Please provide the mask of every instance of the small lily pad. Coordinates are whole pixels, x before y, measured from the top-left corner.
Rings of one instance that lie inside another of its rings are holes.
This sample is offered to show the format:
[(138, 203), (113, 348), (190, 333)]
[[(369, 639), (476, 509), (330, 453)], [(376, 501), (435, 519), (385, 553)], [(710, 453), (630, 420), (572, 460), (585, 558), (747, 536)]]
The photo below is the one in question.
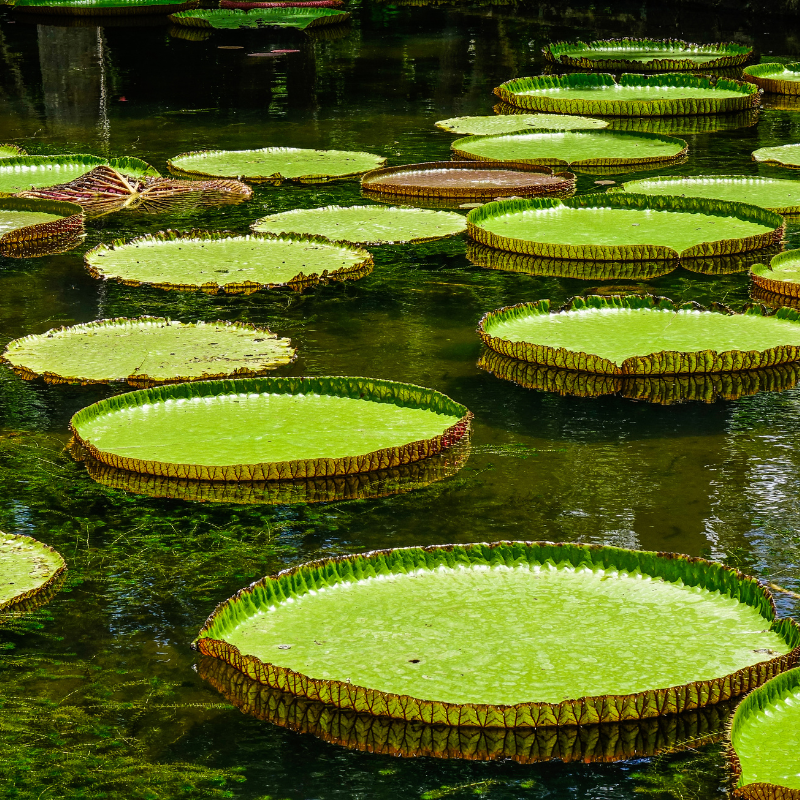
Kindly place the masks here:
[(436, 122), (437, 127), (448, 132), (463, 135), (489, 135), (515, 132), (528, 129), (568, 130), (581, 129), (601, 129), (607, 127), (609, 123), (603, 120), (577, 116), (554, 114), (521, 114), (511, 115), (458, 117)]
[(52, 548), (28, 536), (9, 534), (0, 532), (0, 611), (7, 610), (39, 595), (47, 593), (48, 589), (55, 584), (66, 569), (64, 559)]
[(800, 250), (795, 249), (779, 253), (772, 258), (769, 264), (756, 264), (751, 267), (750, 276), (754, 285), (769, 292), (794, 298), (800, 298)]
[(766, 92), (793, 96), (800, 95), (800, 62), (792, 62), (787, 64), (771, 63), (764, 63), (747, 67), (743, 71), (744, 79), (750, 81)]
[(753, 160), (766, 164), (770, 164), (792, 168), (800, 168), (800, 144), (788, 144), (786, 145), (760, 148), (752, 152)]

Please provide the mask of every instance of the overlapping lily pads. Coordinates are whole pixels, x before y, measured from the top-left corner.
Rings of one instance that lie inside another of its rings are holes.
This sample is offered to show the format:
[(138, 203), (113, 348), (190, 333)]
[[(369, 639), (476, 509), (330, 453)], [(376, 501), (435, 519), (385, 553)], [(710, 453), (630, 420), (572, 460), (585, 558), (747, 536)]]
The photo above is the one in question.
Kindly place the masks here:
[(259, 378), (183, 383), (136, 391), (101, 401), (78, 412), (71, 420), (71, 430), (77, 442), (96, 460), (119, 469), (174, 478), (229, 481), (287, 480), (335, 476), (397, 467), (424, 459), (450, 447), (469, 433), (471, 412), (439, 392), (407, 384), (363, 378), (321, 377), (317, 378)]
[(274, 236), (259, 234), (240, 236), (217, 232), (197, 231), (182, 233), (168, 231), (152, 235), (148, 234), (130, 241), (118, 240), (109, 245), (102, 244), (89, 251), (84, 259), (92, 277), (116, 280), (128, 285), (151, 285), (159, 288), (209, 292), (244, 293), (280, 287), (303, 288), (323, 281), (357, 279), (371, 273), (373, 263), (370, 252), (347, 244), (310, 236)]
[(321, 236), (331, 240), (371, 245), (411, 242), (422, 242), (457, 235), (466, 230), (466, 219), (463, 215), (452, 212), (410, 208), (401, 208), (373, 205), (369, 206), (330, 206), (313, 209), (298, 209), (267, 216), (256, 221), (252, 226), (254, 231), (278, 234), (290, 233)]
[(290, 362), (296, 354), (288, 339), (279, 339), (266, 328), (245, 324), (225, 322), (184, 324), (167, 318), (142, 317), (104, 320), (50, 330), (43, 334), (32, 335), (9, 342), (3, 354), (3, 360), (25, 379), (44, 378), (47, 382), (83, 384), (121, 382), (142, 386), (179, 381), (258, 375)]
[(800, 800), (800, 762), (796, 745), (800, 731), (800, 669), (792, 669), (776, 677), (754, 691), (740, 704), (734, 715), (730, 730), (731, 749), (730, 753), (733, 770), (737, 780), (733, 796), (747, 800)]
[(20, 192), (17, 196), (70, 202), (80, 205), (88, 216), (99, 216), (124, 210), (135, 210), (147, 213), (178, 213), (216, 205), (239, 203), (252, 198), (253, 190), (242, 181), (226, 179), (198, 180), (185, 180), (149, 176), (140, 178), (126, 176), (109, 166), (102, 165), (71, 181), (51, 187)]
[(542, 51), (547, 61), (574, 68), (612, 71), (635, 70), (639, 72), (661, 72), (704, 69), (716, 69), (743, 65), (752, 57), (753, 47), (732, 43), (696, 44), (674, 39), (621, 38), (581, 42), (558, 42), (547, 44)]
[(0, 194), (17, 194), (21, 192), (54, 186), (76, 179), (102, 165), (134, 178), (159, 177), (159, 173), (147, 163), (137, 158), (126, 157), (109, 159), (83, 154), (53, 156), (22, 156), (0, 159)]
[[(322, 703), (373, 715), (434, 724), (511, 728), (619, 722), (693, 710), (744, 693), (795, 663), (800, 631), (793, 619), (777, 619), (771, 597), (758, 581), (721, 565), (687, 557), (584, 545), (523, 542), (400, 548), (313, 562), (255, 582), (215, 609), (194, 643), (203, 654), (220, 658), (258, 682)], [(577, 619), (582, 635), (574, 635)]]
[(169, 19), (177, 25), (192, 27), (223, 29), (262, 28), (276, 27), (281, 28), (292, 28), (302, 30), (316, 27), (342, 24), (350, 20), (350, 13), (337, 8), (274, 7), (245, 10), (225, 8), (213, 9), (196, 9), (170, 14)]
[(750, 205), (712, 200), (666, 196), (652, 197), (621, 192), (613, 194), (593, 194), (563, 199), (541, 198), (499, 201), (487, 204), (471, 211), (467, 218), (469, 236), (483, 245), (518, 253), (551, 258), (626, 261), (669, 260), (728, 255), (754, 250), (780, 242), (784, 228), (783, 218), (774, 212)]
[(572, 173), (566, 172), (555, 173), (548, 167), (517, 167), (513, 169), (503, 162), (476, 162), (440, 161), (385, 168), (368, 172), (362, 179), (362, 190), (369, 195), (418, 198), (459, 198), (465, 200), (485, 200), (511, 195), (523, 197), (542, 196), (565, 196), (574, 192), (576, 179)]
[(198, 0), (186, 0), (180, 3), (173, 0), (14, 0), (14, 10), (19, 11), (43, 14), (74, 15), (112, 15), (151, 14), (156, 13), (167, 14), (189, 8), (195, 8), (198, 4)]
[(768, 264), (756, 264), (752, 266), (750, 273), (753, 284), (766, 291), (795, 298), (800, 298), (800, 250), (790, 250), (775, 255)]
[(764, 63), (747, 67), (743, 72), (746, 80), (750, 81), (766, 92), (788, 95), (800, 95), (800, 62), (792, 62), (787, 64), (771, 63)]
[(320, 183), (343, 178), (354, 177), (383, 166), (387, 159), (368, 153), (353, 151), (300, 149), (284, 147), (267, 147), (262, 149), (237, 151), (225, 150), (210, 150), (185, 153), (172, 158), (167, 162), (170, 170), (177, 174), (239, 179), (250, 182), (279, 184), (285, 181), (296, 181), (300, 183)]
[(609, 762), (654, 756), (664, 751), (678, 751), (685, 747), (697, 747), (723, 739), (732, 703), (726, 702), (684, 713), (631, 722), (578, 726), (523, 728), (516, 729), (442, 726), (363, 714), (327, 705), (275, 689), (253, 680), (219, 659), (203, 657), (198, 664), (198, 674), (242, 712), (261, 720), (354, 750), (396, 757), (426, 757), (483, 761), (510, 760), (526, 764), (558, 759), (564, 762)]
[(800, 214), (800, 182), (792, 180), (743, 175), (703, 175), (699, 176), (661, 176), (650, 178), (633, 180), (609, 189), (609, 193), (625, 192), (654, 196), (671, 195), (685, 197), (694, 197), (725, 201), (741, 201), (783, 214)]
[(84, 233), (82, 208), (72, 203), (12, 197), (0, 197), (0, 255), (15, 257), (32, 257), (65, 251), (79, 244)]
[(622, 132), (606, 130), (586, 131), (546, 131), (528, 130), (516, 133), (487, 136), (471, 136), (455, 140), (451, 145), (452, 152), (458, 158), (483, 161), (501, 161), (511, 165), (541, 165), (569, 167), (584, 172), (598, 168), (609, 169), (629, 168), (647, 165), (664, 165), (676, 162), (687, 154), (688, 146), (682, 139), (646, 132)]
[(0, 532), (0, 611), (19, 608), (27, 602), (36, 599), (45, 599), (58, 583), (66, 568), (63, 558), (52, 548), (28, 536), (9, 534)]
[(517, 132), (522, 130), (535, 129), (563, 130), (598, 129), (606, 128), (609, 123), (603, 120), (579, 116), (552, 114), (527, 114), (516, 108), (516, 113), (492, 116), (476, 116), (458, 117), (436, 122), (438, 128), (451, 133), (463, 135), (492, 135)]
[(788, 145), (759, 148), (752, 153), (753, 160), (762, 163), (793, 168), (800, 168), (800, 144), (786, 144)]
[(738, 314), (719, 304), (707, 309), (694, 303), (677, 305), (665, 298), (646, 295), (600, 297), (575, 297), (560, 309), (552, 310), (548, 300), (520, 304), (488, 312), (480, 321), (478, 332), (486, 346), (503, 355), (549, 367), (610, 375), (645, 375), (725, 372), (756, 369), (800, 361), (800, 313), (790, 308), (774, 312), (757, 305)]
[(678, 73), (674, 74), (649, 76), (626, 73), (621, 76), (618, 83), (610, 74), (586, 73), (574, 73), (562, 76), (546, 76), (519, 78), (505, 82), (494, 90), (496, 95), (506, 102), (531, 111), (550, 113), (636, 117), (647, 116), (712, 114), (747, 110), (759, 106), (760, 90), (750, 83), (724, 78), (713, 79)]

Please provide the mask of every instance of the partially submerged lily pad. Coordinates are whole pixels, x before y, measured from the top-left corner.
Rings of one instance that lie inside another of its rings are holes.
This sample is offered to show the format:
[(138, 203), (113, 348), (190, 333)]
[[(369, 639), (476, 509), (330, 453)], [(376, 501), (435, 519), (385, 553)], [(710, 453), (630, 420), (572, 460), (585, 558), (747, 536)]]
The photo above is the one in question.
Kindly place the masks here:
[(733, 796), (747, 800), (800, 800), (800, 759), (798, 755), (797, 742), (800, 735), (800, 669), (792, 669), (774, 678), (748, 695), (735, 712), (730, 729), (732, 767), (737, 780)]
[(448, 132), (463, 135), (490, 135), (515, 132), (528, 129), (568, 130), (583, 129), (601, 129), (608, 126), (608, 121), (586, 117), (554, 114), (533, 114), (519, 113), (512, 115), (458, 117), (436, 122), (437, 127)]
[(25, 379), (43, 378), (50, 383), (94, 383), (127, 382), (133, 385), (142, 386), (179, 381), (258, 375), (290, 362), (296, 354), (288, 339), (279, 339), (267, 329), (253, 325), (225, 322), (185, 324), (164, 318), (143, 317), (134, 319), (110, 319), (56, 329), (12, 341), (7, 346), (1, 358)]
[(800, 250), (795, 249), (779, 253), (772, 258), (769, 265), (761, 263), (753, 265), (750, 272), (750, 276), (753, 284), (769, 292), (796, 298), (800, 298)]
[(167, 14), (198, 6), (198, 0), (187, 0), (181, 3), (174, 0), (14, 0), (14, 10), (40, 14), (73, 15), (118, 15), (141, 14)]
[[(215, 609), (195, 640), (197, 650), (224, 660), (258, 682), (324, 703), (374, 715), (438, 724), (509, 728), (614, 722), (681, 712), (723, 701), (763, 682), (794, 663), (800, 632), (793, 619), (777, 620), (769, 592), (755, 580), (722, 565), (688, 557), (583, 545), (524, 542), (400, 548), (313, 562), (255, 582)], [(575, 636), (576, 619), (580, 621), (581, 636)]]
[(753, 47), (728, 42), (724, 43), (696, 44), (674, 39), (621, 38), (581, 42), (557, 42), (547, 44), (542, 51), (547, 61), (574, 68), (611, 71), (634, 70), (640, 72), (660, 72), (705, 69), (716, 69), (742, 65), (752, 57)]
[(172, 158), (167, 162), (170, 169), (177, 174), (230, 178), (236, 178), (250, 182), (278, 184), (288, 180), (304, 183), (320, 183), (338, 179), (357, 176), (384, 165), (386, 159), (369, 153), (351, 151), (303, 149), (283, 147), (267, 147), (262, 149), (237, 151), (223, 150), (210, 150), (185, 153)]
[(754, 250), (780, 242), (784, 228), (783, 218), (774, 212), (741, 203), (670, 196), (651, 197), (624, 192), (585, 195), (563, 199), (543, 198), (497, 201), (470, 211), (467, 220), (469, 237), (485, 245), (513, 252), (550, 258), (642, 261), (727, 255)]
[(21, 156), (0, 159), (0, 194), (15, 194), (34, 189), (49, 187), (71, 181), (91, 171), (102, 164), (131, 177), (159, 177), (159, 173), (147, 163), (139, 159), (127, 157), (112, 159), (105, 159), (97, 156), (76, 154), (52, 156)]
[(800, 144), (788, 144), (786, 145), (760, 148), (752, 152), (752, 159), (762, 163), (793, 168), (800, 168)]
[(764, 63), (747, 67), (743, 71), (744, 79), (750, 81), (766, 92), (788, 95), (800, 95), (800, 62), (792, 62), (787, 64), (773, 63)]
[(647, 295), (599, 297), (575, 297), (558, 310), (551, 310), (549, 300), (520, 304), (488, 312), (480, 321), (478, 332), (487, 347), (504, 355), (537, 364), (565, 369), (614, 375), (642, 375), (720, 372), (756, 369), (800, 360), (800, 314), (792, 309), (782, 309), (776, 312), (757, 306), (737, 314), (719, 304), (710, 310), (693, 303), (675, 305), (669, 299)]
[(437, 454), (469, 434), (471, 412), (439, 392), (407, 384), (363, 378), (321, 377), (317, 378), (258, 378), (184, 383), (136, 391), (95, 403), (72, 416), (71, 433), (93, 458), (109, 466), (152, 475), (203, 480), (240, 481), (281, 480), (332, 476), (397, 467)]
[(256, 231), (278, 234), (287, 233), (318, 235), (331, 240), (373, 245), (409, 242), (422, 242), (457, 235), (466, 230), (466, 219), (463, 215), (452, 212), (370, 205), (366, 206), (330, 206), (313, 209), (298, 209), (267, 216), (256, 221), (251, 227)]
[(753, 84), (724, 78), (714, 79), (683, 74), (656, 75), (650, 76), (626, 73), (621, 76), (618, 83), (610, 74), (586, 73), (575, 73), (561, 76), (546, 76), (519, 78), (505, 82), (494, 90), (496, 95), (506, 102), (527, 110), (549, 113), (579, 114), (609, 116), (646, 116), (710, 114), (740, 111), (757, 107), (761, 93)]
[(792, 180), (742, 175), (702, 175), (700, 176), (661, 176), (650, 178), (633, 180), (609, 189), (609, 193), (626, 192), (655, 196), (671, 195), (685, 197), (695, 197), (725, 201), (737, 201), (759, 206), (782, 214), (800, 214), (800, 183)]
[(5, 611), (47, 592), (60, 578), (66, 569), (65, 561), (54, 549), (28, 536), (9, 534), (0, 532), (0, 611)]
[(29, 257), (63, 251), (77, 245), (84, 233), (82, 209), (73, 203), (11, 197), (0, 197), (0, 255), (15, 257)]
[(290, 28), (302, 30), (329, 25), (341, 25), (350, 20), (350, 13), (337, 8), (272, 7), (247, 10), (226, 8), (212, 9), (196, 9), (170, 14), (169, 20), (181, 26), (222, 29), (257, 29), (273, 27), (282, 28)]
[(370, 253), (362, 249), (316, 237), (304, 236), (275, 236), (259, 234), (240, 236), (217, 232), (193, 231), (184, 234), (168, 231), (152, 235), (148, 234), (127, 242), (119, 240), (109, 245), (102, 244), (89, 251), (84, 259), (92, 277), (116, 280), (128, 285), (151, 285), (159, 288), (192, 291), (239, 293), (281, 287), (299, 288), (330, 280), (358, 279), (372, 271), (373, 263)]
[(673, 752), (687, 746), (694, 748), (723, 739), (732, 703), (726, 702), (688, 712), (632, 722), (550, 728), (519, 728), (511, 732), (503, 728), (463, 727), (435, 725), (369, 715), (327, 705), (275, 689), (251, 679), (219, 659), (203, 657), (198, 664), (198, 674), (243, 713), (276, 725), (354, 750), (396, 757), (426, 757), (482, 761), (511, 760), (526, 764), (558, 759), (564, 762), (609, 762), (654, 756), (666, 750)]
[(466, 200), (490, 199), (511, 195), (524, 197), (541, 196), (565, 196), (574, 192), (576, 179), (571, 172), (555, 172), (548, 167), (518, 167), (514, 169), (501, 162), (473, 162), (441, 161), (384, 168), (367, 173), (362, 179), (362, 191), (371, 194), (418, 198), (460, 198)]
[(451, 150), (456, 157), (472, 160), (505, 162), (510, 165), (542, 165), (571, 167), (584, 172), (587, 167), (625, 167), (649, 164), (667, 164), (683, 157), (689, 148), (686, 142), (680, 139), (651, 133), (607, 131), (534, 131), (479, 137), (467, 137), (456, 140), (451, 144)]

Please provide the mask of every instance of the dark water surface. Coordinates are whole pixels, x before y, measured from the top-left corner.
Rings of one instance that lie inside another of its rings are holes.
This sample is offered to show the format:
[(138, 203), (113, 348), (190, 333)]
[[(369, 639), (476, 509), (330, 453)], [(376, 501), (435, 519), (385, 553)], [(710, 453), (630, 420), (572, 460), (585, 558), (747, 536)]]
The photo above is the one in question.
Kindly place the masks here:
[[(261, 187), (250, 203), (176, 217), (121, 213), (88, 223), (87, 243), (71, 253), (37, 259), (0, 259), (0, 343), (56, 326), (114, 316), (167, 315), (182, 321), (227, 319), (266, 324), (299, 347), (299, 360), (279, 373), (364, 375), (418, 383), (443, 391), (472, 410), (476, 418), (469, 461), (455, 476), (394, 497), (309, 505), (253, 506), (150, 499), (98, 486), (63, 452), (72, 413), (117, 389), (46, 386), (0, 370), (0, 529), (32, 535), (60, 550), (71, 566), (66, 589), (37, 614), (7, 622), (0, 631), (0, 797), (108, 797), (133, 798), (224, 797), (301, 800), (345, 798), (598, 798), (651, 796), (708, 799), (724, 795), (724, 759), (719, 746), (610, 765), (411, 759), (355, 752), (245, 716), (198, 676), (189, 643), (215, 604), (261, 575), (315, 557), (391, 546), (504, 539), (579, 541), (708, 555), (797, 589), (800, 552), (798, 497), (800, 390), (759, 394), (737, 400), (662, 406), (615, 397), (575, 399), (522, 388), (477, 368), (481, 347), (474, 328), (485, 310), (542, 297), (559, 303), (576, 294), (647, 289), (675, 300), (723, 301), (738, 309), (749, 300), (747, 273), (708, 276), (681, 269), (647, 284), (539, 278), (485, 269), (468, 262), (464, 238), (429, 244), (374, 248), (375, 271), (361, 281), (317, 287), (304, 293), (270, 292), (225, 297), (101, 285), (86, 274), (81, 256), (93, 244), (167, 228), (202, 227), (246, 232), (251, 221), (269, 212), (360, 200), (357, 181), (313, 187)], [(492, 113), (492, 88), (507, 78), (540, 72), (542, 43), (578, 37), (638, 35), (752, 43), (766, 56), (799, 57), (794, 21), (656, 3), (406, 6), (366, 1), (352, 3), (353, 24), (335, 40), (298, 33), (220, 31), (194, 42), (174, 34), (164, 18), (97, 27), (31, 23), (0, 12), (0, 141), (15, 141), (33, 154), (72, 152), (139, 156), (164, 171), (166, 158), (188, 150), (276, 145), (363, 150), (387, 156), (391, 165), (448, 158), (451, 138), (432, 123), (456, 115)], [(757, 125), (688, 136), (690, 160), (662, 174), (743, 173), (794, 178), (798, 173), (755, 166), (751, 150), (799, 140), (800, 109), (765, 108)], [(281, 59), (247, 56), (273, 48), (299, 49)], [(800, 247), (800, 227), (792, 225), (788, 243)], [(593, 190), (596, 176), (583, 176), (579, 191)]]

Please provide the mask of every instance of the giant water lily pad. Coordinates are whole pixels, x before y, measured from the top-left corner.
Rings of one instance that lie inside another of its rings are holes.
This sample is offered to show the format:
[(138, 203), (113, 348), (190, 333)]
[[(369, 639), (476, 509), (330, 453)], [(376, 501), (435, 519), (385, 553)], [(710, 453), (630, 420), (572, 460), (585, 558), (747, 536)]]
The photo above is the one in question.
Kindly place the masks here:
[(795, 168), (800, 168), (800, 144), (790, 144), (786, 145), (760, 148), (752, 152), (752, 159), (762, 163)]
[(800, 796), (800, 759), (798, 755), (797, 742), (800, 735), (800, 669), (792, 669), (774, 678), (751, 693), (737, 708), (730, 727), (731, 755), (732, 764), (737, 780), (733, 795), (748, 800), (798, 800)]
[(174, 0), (14, 0), (14, 10), (42, 14), (77, 15), (118, 15), (141, 14), (167, 14), (197, 6), (199, 0), (187, 0), (181, 3)]
[(542, 196), (564, 196), (574, 192), (576, 178), (571, 172), (554, 173), (549, 167), (520, 167), (513, 169), (501, 162), (469, 162), (441, 161), (384, 168), (370, 172), (362, 177), (362, 189), (365, 193), (394, 197), (429, 198), (459, 198), (465, 200), (484, 200), (511, 195), (523, 197)]
[(233, 178), (259, 183), (263, 182), (276, 184), (288, 180), (304, 183), (317, 183), (359, 175), (382, 166), (386, 159), (372, 154), (354, 151), (318, 150), (278, 147), (267, 147), (255, 150), (231, 151), (199, 151), (182, 154), (167, 161), (169, 168), (179, 174)]
[(373, 206), (331, 206), (313, 209), (298, 209), (267, 216), (256, 221), (252, 226), (255, 231), (277, 233), (314, 234), (331, 240), (374, 245), (392, 243), (428, 241), (459, 234), (466, 230), (466, 217), (457, 213), (422, 209)]
[(609, 189), (610, 194), (623, 191), (654, 196), (671, 195), (685, 197), (695, 197), (726, 201), (737, 201), (759, 206), (783, 214), (800, 214), (800, 182), (790, 180), (764, 177), (740, 175), (703, 175), (699, 176), (662, 176), (651, 178), (634, 180)]
[(484, 161), (500, 161), (508, 164), (570, 166), (579, 170), (596, 167), (624, 167), (649, 164), (665, 164), (683, 157), (688, 149), (686, 142), (680, 139), (651, 133), (599, 130), (595, 131), (532, 131), (481, 137), (467, 137), (455, 140), (450, 147), (456, 157)]
[(14, 607), (28, 600), (44, 594), (57, 582), (66, 569), (63, 558), (52, 548), (28, 536), (9, 534), (0, 532), (0, 611)]
[(259, 581), (216, 608), (194, 642), (200, 652), (223, 659), (256, 681), (331, 705), (377, 715), (438, 724), (507, 727), (584, 724), (646, 718), (698, 708), (746, 691), (792, 664), (800, 633), (793, 620), (776, 620), (770, 597), (757, 581), (720, 565), (685, 557), (581, 545), (501, 541), (495, 544), (449, 545), (372, 552), (303, 565)]
[(15, 257), (28, 257), (53, 253), (70, 249), (78, 244), (84, 232), (82, 211), (81, 207), (72, 203), (11, 197), (0, 197), (0, 255)]
[(562, 76), (545, 76), (512, 79), (494, 90), (496, 95), (506, 102), (531, 111), (554, 113), (641, 117), (648, 116), (709, 114), (739, 111), (757, 107), (760, 95), (758, 88), (752, 84), (724, 78), (717, 79), (681, 74), (647, 76), (625, 73), (617, 83), (610, 74), (575, 73)]
[(564, 199), (544, 198), (498, 201), (473, 210), (468, 215), (468, 235), (486, 246), (519, 253), (552, 258), (637, 261), (728, 255), (753, 250), (780, 242), (784, 227), (783, 218), (774, 212), (747, 204), (671, 196), (651, 197), (624, 192), (586, 195)]
[(103, 165), (133, 177), (158, 177), (159, 173), (148, 164), (140, 159), (127, 157), (108, 159), (90, 155), (76, 155), (42, 156), (19, 156), (0, 160), (0, 194), (15, 194), (25, 191), (58, 185), (75, 179), (90, 172), (98, 166)]
[(528, 129), (567, 130), (590, 129), (601, 129), (607, 127), (609, 123), (604, 120), (578, 116), (551, 114), (532, 114), (519, 113), (510, 115), (458, 117), (436, 122), (437, 127), (448, 132), (463, 135), (491, 135), (516, 132)]
[(559, 42), (547, 44), (542, 51), (547, 61), (566, 66), (583, 69), (601, 69), (611, 71), (634, 70), (638, 72), (657, 72), (705, 69), (717, 69), (742, 65), (752, 56), (753, 47), (732, 43), (697, 44), (673, 39), (656, 39), (622, 38), (584, 42)]
[(369, 715), (324, 704), (272, 688), (248, 677), (219, 659), (203, 657), (198, 664), (198, 674), (243, 713), (278, 726), (308, 734), (349, 749), (396, 757), (426, 757), (482, 761), (513, 760), (519, 763), (536, 763), (558, 759), (564, 762), (609, 762), (654, 756), (666, 750), (672, 752), (688, 747), (694, 748), (722, 740), (733, 701), (725, 702), (683, 713), (630, 722), (583, 726), (519, 728), (511, 732), (502, 728), (435, 725)]
[(614, 375), (642, 375), (723, 372), (761, 368), (800, 360), (800, 314), (790, 308), (772, 312), (758, 305), (737, 315), (722, 305), (709, 310), (692, 303), (677, 306), (665, 298), (643, 295), (600, 297), (591, 295), (585, 298), (576, 297), (554, 312), (547, 300), (503, 308), (485, 314), (479, 325), (479, 334), (487, 347), (504, 355), (537, 364), (565, 369)]
[(153, 475), (204, 480), (249, 481), (322, 477), (391, 468), (423, 459), (453, 445), (468, 433), (471, 413), (439, 392), (407, 384), (363, 378), (324, 377), (320, 378), (263, 378), (187, 383), (142, 390), (95, 403), (74, 415), (70, 427), (78, 443), (95, 459), (110, 466)]
[(223, 29), (261, 28), (273, 27), (284, 28), (305, 29), (331, 25), (340, 25), (350, 20), (350, 13), (339, 9), (323, 8), (279, 7), (277, 8), (258, 8), (251, 10), (245, 10), (225, 8), (215, 9), (197, 9), (170, 14), (170, 20), (182, 26)]
[(110, 319), (56, 329), (9, 342), (3, 354), (3, 360), (25, 379), (33, 379), (40, 376), (53, 383), (104, 383), (122, 381), (135, 385), (148, 385), (178, 381), (256, 375), (291, 362), (295, 352), (288, 339), (279, 339), (267, 329), (251, 325), (223, 322), (186, 324), (164, 318), (143, 317), (135, 319)]
[(754, 285), (766, 291), (785, 296), (796, 298), (800, 298), (800, 250), (790, 250), (778, 254), (773, 257), (768, 265), (763, 263), (752, 265), (750, 273), (751, 279)]
[(357, 279), (369, 273), (373, 264), (371, 255), (365, 250), (315, 237), (255, 235), (240, 236), (204, 231), (194, 231), (184, 234), (169, 231), (140, 237), (129, 242), (117, 241), (110, 245), (100, 244), (85, 255), (86, 264), (93, 277), (117, 280), (129, 285), (145, 284), (167, 289), (235, 293), (286, 286), (299, 288), (328, 280)]
[(788, 95), (800, 95), (800, 62), (794, 62), (786, 64), (770, 63), (764, 63), (744, 68), (744, 79), (750, 81), (766, 92)]

